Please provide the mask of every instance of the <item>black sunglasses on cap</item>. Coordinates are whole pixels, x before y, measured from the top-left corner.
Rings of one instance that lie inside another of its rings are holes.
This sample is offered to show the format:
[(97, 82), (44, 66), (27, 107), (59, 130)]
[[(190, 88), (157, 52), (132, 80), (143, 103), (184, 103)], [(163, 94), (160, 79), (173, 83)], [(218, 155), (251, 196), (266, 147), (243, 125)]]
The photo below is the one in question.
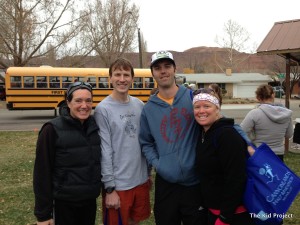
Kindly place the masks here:
[(82, 89), (86, 89), (90, 91), (91, 93), (92, 91), (92, 87), (89, 83), (80, 81), (78, 82), (76, 82), (70, 85), (67, 90), (67, 99), (75, 90)]
[(198, 89), (194, 91), (193, 92), (193, 96), (194, 96), (201, 93), (207, 93), (208, 94), (213, 93), (215, 92), (211, 89), (209, 88), (205, 89), (207, 88), (201, 88), (199, 89)]

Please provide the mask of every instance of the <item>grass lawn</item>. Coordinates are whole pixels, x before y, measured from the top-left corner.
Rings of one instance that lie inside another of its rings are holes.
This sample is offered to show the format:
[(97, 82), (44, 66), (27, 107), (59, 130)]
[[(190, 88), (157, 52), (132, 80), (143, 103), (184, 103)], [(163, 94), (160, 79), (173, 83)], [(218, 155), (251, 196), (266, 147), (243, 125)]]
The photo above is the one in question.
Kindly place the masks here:
[[(11, 225), (32, 225), (36, 223), (33, 213), (34, 201), (34, 197), (32, 189), (32, 177), (35, 154), (35, 147), (37, 136), (37, 132), (0, 132), (0, 213), (0, 224)], [(299, 194), (291, 207), (288, 213), (292, 214), (293, 218), (284, 220), (284, 224), (287, 225), (291, 224), (296, 225), (300, 225), (300, 200)], [(285, 158), (285, 163), (299, 175), (300, 171), (299, 163), (300, 161), (300, 154), (288, 153)], [(140, 224), (142, 225), (154, 225), (153, 213), (150, 219)], [(97, 216), (98, 216), (96, 225), (102, 224), (100, 218), (100, 197), (98, 203), (99, 208)], [(151, 192), (153, 198), (153, 191), (152, 193)]]

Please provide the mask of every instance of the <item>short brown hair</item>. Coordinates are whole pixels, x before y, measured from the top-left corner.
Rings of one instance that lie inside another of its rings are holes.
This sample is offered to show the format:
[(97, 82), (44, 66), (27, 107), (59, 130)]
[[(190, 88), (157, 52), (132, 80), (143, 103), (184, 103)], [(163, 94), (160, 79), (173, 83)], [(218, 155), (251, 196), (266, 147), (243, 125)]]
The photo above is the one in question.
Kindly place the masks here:
[(210, 87), (218, 96), (220, 103), (220, 107), (222, 104), (222, 90), (218, 84), (214, 83), (213, 83), (209, 85), (209, 89)]
[(132, 65), (130, 61), (124, 58), (119, 58), (117, 59), (110, 65), (109, 70), (109, 74), (110, 78), (112, 76), (112, 72), (116, 70), (117, 69), (130, 70), (131, 72), (132, 77), (134, 77), (134, 70)]
[(263, 85), (260, 85), (257, 89), (255, 93), (256, 94), (256, 98), (259, 100), (264, 100), (272, 98), (272, 96), (274, 93), (273, 87), (269, 85), (265, 84), (261, 84)]

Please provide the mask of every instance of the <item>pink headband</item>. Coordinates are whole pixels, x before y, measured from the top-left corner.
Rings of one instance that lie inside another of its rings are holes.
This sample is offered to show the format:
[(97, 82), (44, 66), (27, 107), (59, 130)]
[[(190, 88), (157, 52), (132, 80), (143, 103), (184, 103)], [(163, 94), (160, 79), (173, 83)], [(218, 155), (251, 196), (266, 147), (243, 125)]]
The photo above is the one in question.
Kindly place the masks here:
[(215, 96), (205, 93), (201, 93), (197, 94), (196, 96), (194, 96), (193, 100), (193, 104), (199, 101), (208, 101), (214, 104), (219, 108), (220, 108), (220, 106), (218, 98), (215, 97)]

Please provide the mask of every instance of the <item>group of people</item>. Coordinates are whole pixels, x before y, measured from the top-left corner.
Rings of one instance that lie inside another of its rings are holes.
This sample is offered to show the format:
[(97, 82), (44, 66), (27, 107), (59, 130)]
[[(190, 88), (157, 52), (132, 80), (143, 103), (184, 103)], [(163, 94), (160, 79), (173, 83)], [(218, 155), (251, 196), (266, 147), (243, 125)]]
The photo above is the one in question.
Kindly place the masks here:
[[(41, 129), (37, 142), (34, 172), (35, 214), (39, 225), (85, 225), (94, 224), (97, 209), (96, 200), (102, 188), (102, 210), (103, 219), (107, 225), (116, 225), (121, 218), (123, 225), (136, 225), (150, 216), (150, 191), (152, 184), (152, 171), (155, 171), (154, 217), (156, 225), (250, 225), (254, 224), (242, 201), (246, 180), (246, 152), (249, 147), (244, 140), (250, 132), (255, 134), (252, 142), (258, 145), (262, 142), (266, 142), (275, 149), (277, 154), (283, 159), (282, 143), (284, 138), (292, 135), (291, 111), (283, 107), (274, 104), (274, 95), (267, 85), (260, 86), (256, 93), (261, 104), (247, 115), (241, 126), (236, 125), (233, 119), (225, 117), (221, 112), (222, 96), (218, 87), (213, 85), (206, 89), (192, 90), (175, 83), (176, 64), (172, 54), (167, 51), (159, 51), (152, 55), (150, 69), (158, 87), (152, 94), (146, 104), (128, 94), (134, 78), (134, 69), (128, 60), (121, 58), (112, 63), (109, 69), (110, 81), (113, 87), (113, 92), (98, 104), (92, 116), (93, 89), (89, 83), (76, 82), (69, 86), (66, 93), (68, 108), (65, 114), (46, 123)], [(274, 141), (273, 132), (278, 140)], [(266, 123), (273, 124), (270, 128)]]

